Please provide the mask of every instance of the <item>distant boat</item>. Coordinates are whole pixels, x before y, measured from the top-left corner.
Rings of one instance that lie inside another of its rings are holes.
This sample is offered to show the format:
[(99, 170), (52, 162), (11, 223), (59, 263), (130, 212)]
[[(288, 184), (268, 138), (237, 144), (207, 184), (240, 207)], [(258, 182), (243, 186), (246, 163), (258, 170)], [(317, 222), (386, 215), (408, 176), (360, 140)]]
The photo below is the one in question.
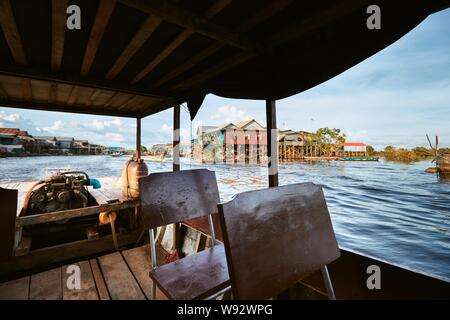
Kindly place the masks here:
[(113, 157), (120, 157), (124, 154), (117, 152), (113, 153), (110, 155)]
[(166, 156), (166, 153), (163, 153), (163, 154), (155, 156), (142, 156), (143, 159), (147, 161), (154, 162), (163, 162)]
[(354, 157), (343, 157), (338, 160), (343, 161), (377, 161), (380, 159), (377, 157), (366, 157), (362, 158)]

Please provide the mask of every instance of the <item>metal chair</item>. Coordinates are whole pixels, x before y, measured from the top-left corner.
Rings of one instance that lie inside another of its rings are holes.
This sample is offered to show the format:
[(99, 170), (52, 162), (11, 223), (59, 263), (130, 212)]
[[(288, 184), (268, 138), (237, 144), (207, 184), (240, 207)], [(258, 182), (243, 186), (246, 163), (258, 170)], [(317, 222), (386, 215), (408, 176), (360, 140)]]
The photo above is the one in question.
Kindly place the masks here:
[(326, 265), (338, 258), (340, 254), (323, 193), (322, 188), (312, 183), (302, 183), (247, 192), (239, 194), (232, 200), (226, 203), (218, 205), (231, 283), (233, 298), (238, 299), (267, 299), (275, 296), (289, 288), (309, 274), (321, 268), (329, 299), (335, 299), (333, 288)]
[[(156, 173), (139, 179), (141, 211), (144, 228), (149, 229), (152, 269), (149, 276), (153, 279), (152, 298), (156, 298), (156, 284), (169, 299), (186, 300), (207, 298), (229, 286), (229, 278), (223, 244), (216, 244), (212, 214), (217, 214), (217, 204), (220, 200), (215, 173), (205, 169), (172, 172)], [(157, 227), (180, 222), (204, 216), (208, 216), (209, 229), (214, 246), (171, 263), (163, 265), (158, 267), (156, 259), (156, 249), (154, 231)]]

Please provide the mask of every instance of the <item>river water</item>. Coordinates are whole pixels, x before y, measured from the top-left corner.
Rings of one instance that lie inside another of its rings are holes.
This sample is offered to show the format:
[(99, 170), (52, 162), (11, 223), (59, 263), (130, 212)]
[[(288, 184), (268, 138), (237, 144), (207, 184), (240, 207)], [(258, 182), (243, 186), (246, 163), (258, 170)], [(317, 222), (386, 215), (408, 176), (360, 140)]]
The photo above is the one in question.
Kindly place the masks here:
[[(310, 181), (323, 186), (339, 245), (345, 248), (364, 253), (377, 258), (450, 281), (450, 181), (442, 181), (436, 175), (424, 173), (424, 169), (432, 165), (427, 161), (409, 164), (380, 161), (381, 162), (333, 162), (301, 163), (280, 163), (280, 185)], [(90, 156), (45, 156), (24, 158), (0, 158), (0, 183), (38, 180), (46, 177), (50, 169), (59, 168), (76, 169), (85, 171), (92, 177), (97, 178), (115, 176), (119, 177), (122, 167), (128, 157)], [(189, 159), (182, 158), (182, 169), (205, 167), (216, 172), (222, 200), (226, 201), (238, 192), (267, 187), (267, 169), (263, 167), (222, 165), (200, 165)], [(171, 171), (172, 163), (168, 160), (162, 163), (147, 162), (150, 172)]]

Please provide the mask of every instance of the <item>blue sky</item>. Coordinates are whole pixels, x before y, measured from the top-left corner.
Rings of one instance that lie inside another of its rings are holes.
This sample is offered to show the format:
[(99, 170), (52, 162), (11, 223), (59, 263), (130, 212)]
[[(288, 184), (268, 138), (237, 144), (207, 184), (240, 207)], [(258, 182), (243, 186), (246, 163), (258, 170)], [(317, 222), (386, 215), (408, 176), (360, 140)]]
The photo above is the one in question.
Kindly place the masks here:
[[(427, 145), (425, 134), (439, 135), (441, 146), (450, 146), (450, 8), (429, 17), (421, 24), (394, 44), (343, 73), (316, 87), (297, 95), (277, 101), (277, 117), (279, 128), (312, 131), (324, 126), (340, 128), (347, 134), (349, 141), (363, 141), (379, 149), (387, 145), (410, 147)], [(35, 135), (51, 135), (72, 136), (108, 146), (112, 145), (133, 147), (135, 139), (135, 123), (134, 119), (82, 115), (13, 109), (0, 107), (0, 127), (20, 127)], [(213, 125), (253, 118), (265, 124), (265, 103), (261, 101), (226, 99), (209, 94), (192, 124), (186, 111), (182, 110), (182, 140), (189, 140), (191, 135), (191, 126), (193, 136), (198, 125)], [(147, 146), (155, 143), (170, 142), (171, 138), (172, 110), (170, 109), (143, 119), (142, 143)]]

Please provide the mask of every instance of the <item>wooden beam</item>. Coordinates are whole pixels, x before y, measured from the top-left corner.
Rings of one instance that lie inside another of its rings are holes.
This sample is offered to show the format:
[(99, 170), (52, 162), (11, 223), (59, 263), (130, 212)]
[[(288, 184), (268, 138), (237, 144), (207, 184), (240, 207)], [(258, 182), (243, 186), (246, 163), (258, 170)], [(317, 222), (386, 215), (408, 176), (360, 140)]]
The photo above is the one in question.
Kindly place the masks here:
[(366, 0), (348, 0), (337, 2), (325, 10), (321, 10), (316, 13), (311, 15), (306, 18), (294, 23), (270, 36), (268, 43), (272, 44), (275, 47), (281, 45), (286, 42), (296, 39), (312, 31), (320, 28), (327, 24), (331, 23), (336, 20), (337, 17), (343, 17), (372, 3), (372, 1)]
[[(299, 37), (307, 33), (320, 28), (327, 24), (332, 23), (338, 17), (349, 14), (362, 7), (365, 3), (369, 3), (369, 0), (364, 0), (363, 2), (356, 0), (346, 0), (348, 1), (341, 2), (324, 11), (321, 11), (313, 15), (306, 20), (292, 25), (269, 37), (269, 42), (274, 49), (286, 42)], [(181, 83), (173, 86), (169, 89), (176, 92), (181, 91), (186, 91), (229, 70), (254, 57), (254, 54), (244, 52), (235, 55), (209, 69), (195, 75), (190, 78), (186, 79)], [(261, 16), (269, 14), (267, 12), (265, 13), (261, 13)]]
[(57, 87), (58, 85), (54, 83), (52, 83), (49, 90), (49, 101), (53, 103), (56, 103), (57, 101)]
[(103, 90), (106, 90), (150, 97), (157, 98), (169, 98), (166, 94), (160, 94), (155, 90), (151, 90), (137, 86), (131, 86), (128, 84), (106, 81), (102, 79), (83, 77), (78, 75), (68, 74), (60, 72), (50, 73), (44, 70), (30, 67), (12, 66), (4, 66), (0, 66), (0, 75), (11, 76), (38, 80), (58, 83)]
[(78, 95), (79, 86), (72, 86), (71, 93), (70, 91), (69, 97), (66, 103), (69, 105), (73, 105), (75, 102)]
[(266, 102), (266, 111), (267, 133), (267, 153), (269, 161), (268, 166), (269, 172), (268, 179), (269, 183), (269, 187), (273, 187), (278, 186), (278, 147), (276, 115), (276, 103), (274, 99), (267, 99)]
[[(196, 65), (219, 50), (224, 47), (224, 43), (216, 42), (190, 58), (173, 70), (165, 75), (157, 81), (155, 83), (152, 87), (157, 88), (178, 76)], [(260, 10), (248, 20), (246, 21), (237, 28), (239, 32), (243, 33), (248, 31), (265, 21), (287, 7), (293, 0), (277, 0), (264, 7)]]
[(141, 118), (137, 118), (136, 121), (136, 158), (137, 160), (141, 158)]
[(150, 15), (144, 22), (141, 26), (137, 32), (133, 37), (125, 49), (108, 72), (105, 77), (107, 80), (111, 80), (115, 78), (130, 60), (134, 55), (144, 44), (157, 28), (163, 20), (159, 17), (154, 15)]
[[(164, 49), (151, 61), (136, 75), (132, 82), (132, 83), (136, 83), (146, 76), (155, 68), (159, 65), (174, 51), (190, 37), (195, 31), (189, 28), (183, 31)], [(205, 16), (207, 19), (211, 19), (231, 3), (231, 0), (218, 0), (206, 11)]]
[(73, 218), (82, 217), (92, 215), (102, 212), (106, 212), (117, 211), (135, 207), (139, 205), (137, 200), (130, 201), (112, 204), (103, 204), (96, 206), (61, 211), (49, 213), (45, 213), (38, 215), (34, 215), (17, 217), (16, 222), (16, 227), (20, 227), (40, 224), (59, 221), (68, 219)]
[(68, 0), (52, 0), (52, 44), (51, 63), (51, 67), (53, 71), (59, 71), (61, 64), (63, 55), (66, 25), (66, 11), (68, 4)]
[(22, 95), (23, 99), (29, 101), (33, 100), (32, 90), (31, 85), (31, 81), (28, 79), (23, 78), (22, 80), (21, 78), (22, 90)]
[(10, 1), (8, 0), (0, 0), (0, 24), (7, 42), (13, 58), (16, 64), (23, 65), (27, 64), (26, 58), (23, 46), (21, 39), (15, 20)]
[(173, 156), (172, 154), (173, 162), (173, 171), (179, 171), (180, 169), (180, 105), (176, 105), (173, 109)]
[(109, 20), (111, 16), (115, 6), (115, 0), (101, 0), (99, 5), (94, 23), (92, 27), (90, 35), (86, 49), (83, 61), (80, 74), (83, 75), (87, 75), (91, 67), (97, 52), (100, 43)]
[(202, 72), (198, 73), (184, 81), (183, 82), (169, 88), (170, 92), (183, 92), (189, 89), (199, 85), (204, 82), (221, 74), (254, 57), (254, 54), (246, 52), (241, 52), (230, 57), (218, 64)]
[(4, 99), (8, 99), (9, 97), (8, 93), (6, 91), (0, 83), (0, 98)]
[(0, 99), (0, 105), (3, 107), (23, 109), (36, 110), (40, 110), (58, 112), (62, 112), (82, 114), (103, 115), (107, 116), (111, 116), (126, 117), (135, 118), (140, 115), (133, 112), (129, 112), (115, 109), (113, 110), (100, 107), (87, 106), (83, 106), (75, 104), (66, 104), (64, 105), (55, 103), (30, 101), (25, 101), (21, 100), (19, 101), (8, 99), (9, 100)]
[(223, 42), (232, 46), (256, 53), (265, 51), (261, 45), (249, 39), (238, 33), (233, 32), (221, 26), (214, 24), (204, 17), (195, 13), (188, 11), (180, 6), (175, 4), (171, 1), (163, 0), (156, 0), (145, 2), (137, 0), (119, 0), (121, 3), (147, 13), (155, 14), (163, 19), (180, 26), (194, 30), (194, 31), (216, 40)]

